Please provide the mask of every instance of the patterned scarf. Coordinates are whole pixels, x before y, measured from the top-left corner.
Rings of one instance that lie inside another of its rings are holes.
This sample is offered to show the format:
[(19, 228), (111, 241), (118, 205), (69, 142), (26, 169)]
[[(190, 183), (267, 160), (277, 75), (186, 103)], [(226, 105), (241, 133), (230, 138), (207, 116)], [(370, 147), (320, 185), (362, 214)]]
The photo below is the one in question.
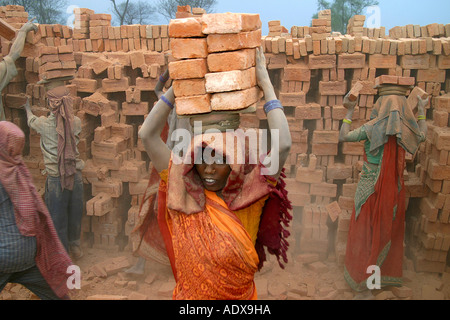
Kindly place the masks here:
[(58, 167), (60, 175), (62, 189), (73, 190), (74, 183), (74, 179), (76, 172), (76, 152), (77, 154), (75, 136), (73, 132), (73, 123), (74, 119), (73, 112), (73, 99), (69, 96), (69, 91), (66, 87), (62, 86), (53, 89), (47, 92), (48, 104), (49, 108), (56, 118), (56, 130), (58, 134)]
[(67, 284), (67, 268), (72, 265), (71, 260), (58, 237), (49, 213), (42, 199), (36, 190), (29, 171), (23, 161), (22, 152), (25, 142), (25, 136), (21, 129), (11, 122), (0, 122), (0, 181), (7, 192), (13, 204), (15, 213), (16, 223), (21, 234), (27, 237), (36, 237), (37, 245), (36, 264), (45, 279), (55, 293), (61, 298), (65, 297), (68, 291)]

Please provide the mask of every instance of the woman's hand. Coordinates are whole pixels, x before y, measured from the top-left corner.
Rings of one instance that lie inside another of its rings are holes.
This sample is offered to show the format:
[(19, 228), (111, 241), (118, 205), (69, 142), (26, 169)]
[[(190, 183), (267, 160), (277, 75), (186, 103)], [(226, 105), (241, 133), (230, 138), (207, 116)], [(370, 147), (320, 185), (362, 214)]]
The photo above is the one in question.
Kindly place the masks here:
[(274, 88), (271, 82), (269, 74), (267, 68), (267, 64), (265, 56), (262, 47), (256, 49), (256, 75), (258, 84), (264, 93), (265, 99), (267, 101), (269, 101), (277, 99)]
[(423, 115), (425, 114), (425, 109), (428, 104), (429, 104), (430, 98), (422, 99), (420, 95), (417, 96), (418, 100), (418, 109), (420, 114)]
[(33, 21), (29, 21), (23, 25), (20, 30), (21, 31), (26, 32), (24, 33), (28, 33), (30, 31), (35, 31), (35, 33), (38, 29), (38, 27), (33, 23), (31, 22)]
[(357, 100), (354, 101), (350, 101), (349, 97), (350, 93), (348, 93), (344, 98), (344, 99), (343, 103), (345, 108), (349, 110), (354, 110), (356, 106), (357, 102)]

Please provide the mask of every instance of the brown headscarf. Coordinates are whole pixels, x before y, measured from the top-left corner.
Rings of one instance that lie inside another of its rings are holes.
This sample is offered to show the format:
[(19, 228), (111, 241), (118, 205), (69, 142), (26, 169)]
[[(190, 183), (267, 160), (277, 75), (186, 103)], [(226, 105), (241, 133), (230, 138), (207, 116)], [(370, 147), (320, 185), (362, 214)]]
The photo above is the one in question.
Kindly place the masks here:
[(67, 268), (72, 265), (71, 260), (58, 237), (49, 213), (42, 199), (36, 190), (29, 171), (23, 162), (22, 153), (25, 142), (25, 136), (21, 129), (14, 124), (3, 120), (0, 124), (0, 181), (8, 194), (13, 204), (17, 226), (21, 234), (27, 237), (36, 237), (37, 247), (36, 260), (36, 264), (45, 279), (55, 293), (61, 298), (65, 297), (68, 291), (67, 284)]
[(60, 86), (47, 92), (48, 104), (49, 108), (56, 118), (56, 130), (58, 134), (58, 167), (60, 175), (62, 189), (73, 190), (74, 183), (74, 179), (76, 172), (76, 142), (73, 130), (74, 117), (73, 114), (73, 100), (69, 94), (69, 90), (64, 86)]
[(415, 154), (422, 140), (424, 139), (411, 108), (408, 105), (405, 95), (381, 95), (374, 106), (371, 116), (371, 120), (364, 125), (369, 139), (371, 143), (371, 147), (370, 152), (375, 155), (379, 152), (380, 148), (386, 144), (390, 136), (396, 136), (398, 144), (411, 154)]

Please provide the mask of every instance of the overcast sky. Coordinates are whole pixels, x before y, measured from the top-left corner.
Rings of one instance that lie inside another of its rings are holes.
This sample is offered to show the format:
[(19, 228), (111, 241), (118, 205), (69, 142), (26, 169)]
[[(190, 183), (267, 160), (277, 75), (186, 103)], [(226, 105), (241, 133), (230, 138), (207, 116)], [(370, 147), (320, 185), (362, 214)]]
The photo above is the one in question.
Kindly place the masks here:
[[(410, 24), (417, 24), (423, 26), (433, 23), (447, 24), (450, 23), (450, 0), (378, 0), (379, 4), (378, 8), (365, 13), (370, 22), (378, 23), (382, 26), (386, 27), (387, 31), (396, 26), (404, 26)], [(280, 20), (282, 25), (289, 30), (293, 26), (309, 26), (310, 24), (312, 15), (317, 12), (317, 0), (219, 0), (214, 12), (256, 13), (260, 14), (263, 25), (263, 34), (268, 34), (267, 22), (273, 20)], [(68, 0), (69, 5), (75, 5), (84, 8), (88, 8), (93, 10), (97, 13), (111, 13), (112, 4), (110, 0)], [(150, 24), (168, 24), (162, 17), (161, 20), (152, 22)], [(149, 0), (147, 2), (156, 3), (156, 0)]]

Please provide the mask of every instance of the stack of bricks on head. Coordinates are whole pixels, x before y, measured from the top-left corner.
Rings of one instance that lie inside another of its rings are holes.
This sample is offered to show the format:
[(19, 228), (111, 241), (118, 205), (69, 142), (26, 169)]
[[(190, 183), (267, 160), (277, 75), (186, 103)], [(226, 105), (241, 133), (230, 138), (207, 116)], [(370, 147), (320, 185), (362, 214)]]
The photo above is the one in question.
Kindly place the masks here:
[(172, 57), (177, 60), (169, 63), (170, 76), (173, 81), (173, 87), (176, 98), (176, 111), (179, 116), (185, 116), (209, 113), (215, 111), (238, 111), (249, 108), (257, 103), (260, 97), (260, 92), (257, 85), (255, 64), (256, 60), (256, 47), (261, 46), (261, 22), (258, 14), (217, 13), (219, 14), (205, 14), (200, 18), (173, 19), (169, 25), (169, 35), (171, 39)]
[[(357, 102), (351, 128), (355, 129), (368, 121), (378, 96), (377, 84), (413, 86), (408, 92), (407, 103), (416, 112), (417, 96), (430, 97), (427, 113), (428, 135), (416, 155), (408, 155), (405, 176), (405, 184), (408, 206), (405, 243), (408, 256), (406, 269), (421, 272), (443, 272), (448, 268), (446, 261), (450, 246), (450, 129), (449, 125), (450, 95), (450, 25), (439, 24), (398, 26), (391, 29), (364, 27), (365, 16), (355, 16), (349, 21), (347, 34), (331, 32), (331, 11), (325, 10), (307, 26), (293, 26), (289, 32), (279, 20), (269, 21), (269, 34), (262, 35), (259, 17), (255, 14), (228, 14), (204, 15), (204, 9), (185, 7), (178, 7), (177, 17), (167, 25), (127, 25), (116, 27), (111, 25), (111, 16), (82, 8), (75, 12), (75, 28), (59, 25), (39, 25), (38, 31), (29, 33), (22, 56), (17, 62), (18, 75), (2, 93), (7, 120), (16, 123), (27, 135), (24, 158), (40, 193), (45, 191), (44, 165), (39, 135), (28, 128), (23, 106), (27, 95), (31, 97), (32, 109), (36, 115), (47, 115), (44, 89), (36, 83), (42, 78), (75, 73), (76, 78), (67, 85), (75, 99), (74, 112), (82, 121), (79, 149), (81, 158), (87, 163), (83, 173), (85, 184), (86, 214), (83, 218), (83, 242), (89, 245), (109, 250), (132, 249), (134, 244), (129, 235), (136, 225), (152, 167), (137, 132), (157, 100), (154, 90), (160, 76), (168, 67), (173, 79), (167, 83), (166, 90), (172, 84), (175, 90), (177, 113), (189, 117), (223, 110), (239, 113), (242, 128), (268, 128), (268, 123), (263, 108), (264, 102), (254, 80), (255, 48), (262, 45), (273, 85), (284, 107), (293, 141), (291, 152), (285, 167), (287, 188), (294, 207), (290, 252), (325, 256), (333, 250), (339, 264), (343, 264), (350, 218), (354, 204), (354, 198), (364, 159), (364, 145), (360, 143), (339, 143), (339, 131), (347, 111), (342, 102), (348, 91)], [(15, 33), (28, 19), (28, 15), (21, 6), (0, 6), (0, 17), (14, 32), (1, 28), (1, 55), (7, 56)], [(197, 67), (184, 69), (179, 66), (193, 63)], [(220, 26), (219, 16), (227, 21), (226, 26)], [(256, 106), (256, 112), (243, 112)]]

